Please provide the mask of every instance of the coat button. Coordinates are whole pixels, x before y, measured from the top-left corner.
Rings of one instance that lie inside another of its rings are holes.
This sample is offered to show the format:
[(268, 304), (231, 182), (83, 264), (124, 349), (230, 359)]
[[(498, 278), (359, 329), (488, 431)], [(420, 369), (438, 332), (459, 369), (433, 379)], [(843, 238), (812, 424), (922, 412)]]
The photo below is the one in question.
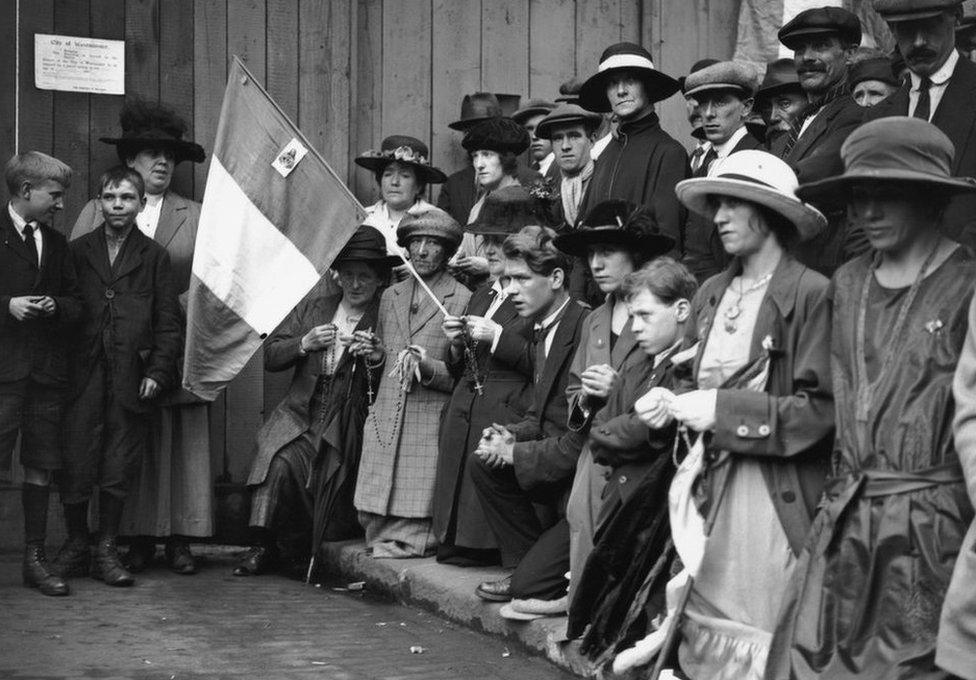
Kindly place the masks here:
[(760, 436), (767, 436), (770, 434), (770, 430), (769, 425), (763, 424), (758, 427), (758, 432)]
[(620, 475), (618, 479), (619, 484), (624, 485), (622, 484), (626, 484), (628, 479), (626, 475)]
[(604, 341), (602, 338), (598, 338), (596, 342), (597, 347), (603, 347), (604, 345)]
[(749, 428), (745, 425), (741, 425), (736, 429), (736, 434), (740, 437), (746, 437), (749, 433)]
[(791, 490), (788, 490), (783, 492), (781, 496), (784, 502), (791, 503), (795, 501), (796, 497), (795, 493)]
[(106, 299), (113, 299), (115, 295), (115, 291), (110, 288), (106, 290), (104, 294)]

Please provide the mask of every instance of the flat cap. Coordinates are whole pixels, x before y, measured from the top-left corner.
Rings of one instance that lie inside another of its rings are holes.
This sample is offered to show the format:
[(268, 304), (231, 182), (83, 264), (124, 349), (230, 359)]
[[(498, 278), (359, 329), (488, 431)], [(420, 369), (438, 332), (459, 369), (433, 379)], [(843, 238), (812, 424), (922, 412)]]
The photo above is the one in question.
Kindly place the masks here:
[(579, 123), (591, 125), (594, 129), (599, 126), (602, 121), (602, 115), (589, 111), (576, 104), (565, 102), (552, 111), (537, 124), (535, 133), (538, 137), (544, 139), (550, 139), (555, 126), (563, 124), (574, 124)]
[(862, 34), (860, 21), (856, 15), (839, 7), (821, 7), (806, 10), (800, 13), (779, 30), (778, 35), (780, 42), (790, 49), (795, 49), (796, 40), (815, 34), (826, 34), (835, 33), (850, 44), (855, 46), (860, 44)]
[(559, 88), (559, 97), (554, 98), (556, 103), (561, 103), (565, 102), (574, 103), (578, 103), (579, 95), (583, 82), (580, 78), (574, 76), (569, 80), (562, 83)]
[(875, 80), (889, 84), (896, 87), (901, 85), (893, 70), (891, 60), (884, 56), (880, 56), (860, 60), (851, 65), (849, 69), (848, 82), (852, 87), (865, 80)]
[(750, 65), (742, 62), (728, 61), (721, 61), (692, 72), (686, 77), (685, 82), (684, 95), (688, 97), (709, 90), (725, 90), (732, 89), (740, 91), (747, 97), (752, 97), (758, 86), (758, 72)]
[(962, 5), (962, 0), (875, 0), (873, 4), (875, 10), (886, 22), (896, 22), (928, 18), (936, 16), (945, 11), (953, 11)]

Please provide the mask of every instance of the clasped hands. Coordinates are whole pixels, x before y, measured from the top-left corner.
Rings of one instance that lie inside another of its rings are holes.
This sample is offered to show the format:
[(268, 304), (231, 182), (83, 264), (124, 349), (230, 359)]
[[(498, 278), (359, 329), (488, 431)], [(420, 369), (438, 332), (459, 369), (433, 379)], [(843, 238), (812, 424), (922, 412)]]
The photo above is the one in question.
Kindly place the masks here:
[(665, 388), (654, 387), (634, 403), (635, 412), (639, 419), (651, 429), (662, 429), (674, 420), (697, 432), (713, 430), (715, 426), (716, 416), (717, 389), (697, 390), (677, 395)]
[(464, 343), (464, 336), (466, 335), (476, 342), (483, 342), (492, 343), (497, 335), (502, 329), (500, 324), (484, 317), (471, 315), (463, 316), (446, 316), (442, 324), (442, 330), (453, 346), (461, 347)]
[(505, 426), (493, 423), (490, 427), (484, 429), (475, 454), (489, 467), (495, 469), (514, 464), (513, 460), (515, 437)]
[(23, 321), (45, 317), (53, 316), (56, 311), (56, 302), (49, 296), (18, 296), (16, 297), (11, 297), (8, 307), (10, 314), (18, 321)]

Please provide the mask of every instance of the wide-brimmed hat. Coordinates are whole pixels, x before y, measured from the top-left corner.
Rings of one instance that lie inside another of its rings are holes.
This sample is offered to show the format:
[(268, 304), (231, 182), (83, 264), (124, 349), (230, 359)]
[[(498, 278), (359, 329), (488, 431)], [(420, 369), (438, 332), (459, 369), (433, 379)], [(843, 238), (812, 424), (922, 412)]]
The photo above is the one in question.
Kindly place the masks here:
[(618, 199), (610, 199), (597, 204), (583, 217), (579, 227), (554, 239), (554, 244), (561, 252), (580, 257), (587, 257), (589, 247), (599, 244), (618, 245), (649, 258), (670, 252), (675, 247), (675, 241), (660, 231), (655, 218), (648, 208)]
[(816, 209), (802, 202), (796, 195), (798, 181), (795, 173), (786, 162), (767, 152), (756, 150), (746, 150), (733, 153), (713, 163), (707, 177), (687, 179), (677, 183), (676, 192), (679, 200), (693, 212), (708, 217), (712, 216), (709, 206), (711, 196), (730, 196), (762, 205), (781, 215), (795, 227), (801, 240), (806, 240), (821, 232), (827, 225), (826, 217)]
[(893, 72), (891, 60), (883, 55), (864, 59), (854, 62), (848, 69), (848, 83), (852, 88), (859, 83), (868, 80), (876, 80), (896, 87), (901, 84)]
[(539, 203), (524, 186), (518, 185), (501, 188), (487, 195), (475, 221), (463, 228), (466, 232), (478, 235), (507, 236), (516, 233), (525, 226), (534, 225), (546, 226), (546, 221), (541, 213)]
[(579, 78), (575, 76), (569, 80), (562, 83), (559, 88), (559, 96), (554, 99), (555, 103), (571, 103), (578, 104), (579, 94), (584, 82)]
[(581, 124), (588, 125), (595, 129), (601, 124), (603, 118), (600, 114), (586, 110), (577, 104), (569, 103), (563, 103), (553, 110), (536, 125), (535, 136), (544, 139), (550, 139), (554, 128), (561, 125), (574, 124)]
[(523, 153), (530, 146), (530, 138), (524, 127), (510, 118), (497, 117), (485, 120), (468, 129), (462, 141), (462, 147), (469, 152), (480, 150), (489, 150), (499, 152), (511, 152), (517, 154)]
[(800, 13), (780, 29), (777, 34), (781, 43), (790, 49), (795, 49), (796, 40), (812, 35), (836, 34), (852, 46), (856, 46), (860, 44), (862, 33), (860, 21), (856, 15), (839, 7), (820, 7), (806, 10)]
[(758, 73), (754, 67), (744, 62), (728, 61), (720, 61), (691, 72), (685, 79), (684, 90), (685, 96), (690, 98), (707, 91), (714, 90), (733, 90), (738, 92), (746, 98), (752, 97), (757, 88), (759, 79)]
[(611, 75), (625, 69), (629, 69), (639, 73), (645, 84), (650, 103), (660, 101), (668, 98), (681, 88), (677, 80), (657, 70), (654, 66), (650, 53), (638, 44), (624, 42), (616, 44), (606, 49), (601, 56), (597, 73), (586, 80), (580, 89), (579, 104), (585, 109), (597, 112), (610, 112), (612, 108), (606, 93), (607, 83)]
[(370, 150), (353, 159), (356, 164), (373, 172), (379, 172), (392, 162), (397, 162), (414, 168), (420, 180), (428, 184), (445, 182), (447, 178), (445, 174), (437, 168), (430, 165), (428, 147), (421, 141), (413, 137), (402, 135), (391, 135), (384, 139), (379, 150)]
[(951, 177), (951, 170), (955, 149), (949, 138), (933, 124), (913, 117), (896, 116), (877, 119), (864, 124), (849, 135), (840, 151), (845, 169), (843, 174), (799, 186), (797, 195), (812, 202), (832, 205), (846, 202), (852, 186), (865, 183), (892, 183), (909, 185), (933, 194), (951, 195), (963, 193), (976, 193), (976, 179), (965, 177)]
[(767, 66), (764, 77), (756, 93), (757, 98), (771, 97), (781, 92), (789, 92), (804, 93), (799, 81), (794, 60), (787, 57), (770, 62)]
[(207, 159), (203, 147), (191, 141), (182, 139), (188, 130), (186, 122), (171, 109), (159, 103), (152, 103), (139, 100), (131, 100), (124, 105), (118, 117), (123, 134), (117, 138), (103, 137), (99, 138), (101, 142), (115, 145), (120, 159), (124, 162), (130, 157), (147, 148), (159, 148), (172, 152), (176, 164), (186, 159), (197, 164)]
[(405, 248), (413, 237), (426, 236), (439, 239), (444, 242), (449, 255), (453, 254), (461, 243), (463, 231), (460, 225), (447, 212), (432, 206), (424, 210), (416, 212), (408, 212), (401, 221), (396, 232), (398, 245)]
[(937, 16), (946, 10), (954, 10), (963, 4), (963, 0), (875, 0), (873, 6), (876, 12), (887, 22), (893, 23), (904, 21), (923, 19)]
[(333, 269), (339, 262), (358, 261), (377, 263), (391, 267), (402, 263), (401, 258), (388, 255), (386, 242), (380, 231), (369, 225), (363, 224), (358, 227), (337, 256), (333, 264)]
[(503, 115), (502, 108), (496, 95), (488, 92), (477, 92), (463, 97), (461, 105), (460, 119), (448, 124), (450, 128), (459, 131), (465, 131), (474, 125), (486, 119)]
[(526, 102), (516, 111), (512, 114), (511, 118), (523, 126), (529, 118), (539, 115), (546, 115), (556, 108), (556, 104), (542, 99), (531, 99)]

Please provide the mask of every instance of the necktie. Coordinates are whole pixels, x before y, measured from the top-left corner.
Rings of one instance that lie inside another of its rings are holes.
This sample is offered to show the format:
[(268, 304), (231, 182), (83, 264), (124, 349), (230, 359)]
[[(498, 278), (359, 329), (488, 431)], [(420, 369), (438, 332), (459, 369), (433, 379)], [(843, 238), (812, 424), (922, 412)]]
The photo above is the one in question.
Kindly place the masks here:
[(928, 121), (930, 117), (930, 110), (931, 106), (930, 95), (931, 80), (927, 77), (923, 76), (920, 81), (918, 98), (913, 117)]
[(698, 177), (707, 177), (711, 163), (717, 159), (717, 153), (713, 146), (706, 152), (698, 169), (693, 176)]
[(40, 260), (39, 255), (34, 235), (34, 229), (30, 223), (25, 225), (23, 232), (25, 239), (25, 244), (35, 263), (39, 268)]
[(697, 146), (693, 151), (690, 158), (690, 163), (693, 173), (697, 173), (700, 166), (701, 159), (705, 152), (705, 148), (702, 146)]

